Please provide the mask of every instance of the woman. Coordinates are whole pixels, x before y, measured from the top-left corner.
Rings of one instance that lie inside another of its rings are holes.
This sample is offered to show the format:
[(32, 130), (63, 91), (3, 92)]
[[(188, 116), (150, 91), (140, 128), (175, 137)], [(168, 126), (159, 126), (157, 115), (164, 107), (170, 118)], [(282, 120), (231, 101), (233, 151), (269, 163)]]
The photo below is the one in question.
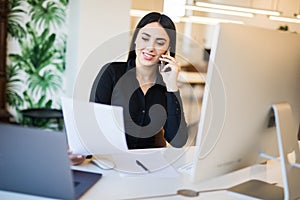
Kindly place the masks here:
[[(186, 143), (188, 135), (179, 92), (177, 85), (177, 80), (180, 69), (180, 65), (175, 61), (176, 35), (176, 31), (175, 26), (171, 19), (165, 15), (155, 12), (151, 12), (142, 18), (138, 24), (133, 34), (128, 57), (127, 62), (114, 62), (106, 64), (101, 70), (96, 79), (93, 86), (90, 100), (97, 103), (122, 106), (124, 110), (124, 120), (127, 144), (129, 149), (166, 147), (166, 142), (175, 147), (182, 147)], [(76, 162), (75, 156), (72, 161)], [(76, 156), (77, 160), (82, 158)]]

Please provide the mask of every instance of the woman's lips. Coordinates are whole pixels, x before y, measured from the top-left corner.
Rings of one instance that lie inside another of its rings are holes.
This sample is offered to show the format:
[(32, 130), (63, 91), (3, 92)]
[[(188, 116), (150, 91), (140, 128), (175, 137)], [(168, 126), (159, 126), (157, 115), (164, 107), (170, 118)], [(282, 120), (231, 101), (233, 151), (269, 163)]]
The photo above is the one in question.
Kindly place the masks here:
[(149, 54), (145, 52), (142, 53), (145, 60), (152, 60), (154, 56), (154, 55)]

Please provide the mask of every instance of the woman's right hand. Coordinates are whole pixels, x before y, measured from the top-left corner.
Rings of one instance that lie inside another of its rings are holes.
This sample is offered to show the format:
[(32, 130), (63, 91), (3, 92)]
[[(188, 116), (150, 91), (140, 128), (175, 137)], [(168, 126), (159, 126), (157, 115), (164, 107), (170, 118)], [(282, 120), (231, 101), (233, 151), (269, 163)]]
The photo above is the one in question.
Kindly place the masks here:
[(72, 154), (72, 151), (68, 150), (69, 159), (70, 159), (72, 165), (78, 165), (82, 164), (85, 160), (86, 159), (85, 156), (77, 154)]

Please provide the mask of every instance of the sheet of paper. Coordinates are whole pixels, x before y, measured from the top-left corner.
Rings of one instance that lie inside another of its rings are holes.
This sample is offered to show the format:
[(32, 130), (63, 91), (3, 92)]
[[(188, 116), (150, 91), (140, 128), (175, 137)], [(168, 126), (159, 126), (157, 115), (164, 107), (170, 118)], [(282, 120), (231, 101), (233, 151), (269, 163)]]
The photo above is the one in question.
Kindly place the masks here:
[(94, 154), (108, 154), (125, 152), (128, 150), (126, 142), (124, 127), (123, 112), (122, 107), (106, 105), (95, 103), (81, 101), (72, 99), (67, 97), (62, 97), (62, 106), (68, 141), (69, 146), (73, 153), (85, 155)]
[[(164, 157), (164, 151), (155, 151), (148, 150), (146, 151), (128, 151), (127, 153), (117, 154), (112, 155), (113, 160), (115, 163), (115, 169), (119, 172), (121, 177), (134, 177), (138, 176), (159, 177), (176, 177), (180, 175), (174, 168)], [(144, 168), (137, 164), (137, 160), (143, 164), (149, 171), (145, 170)]]

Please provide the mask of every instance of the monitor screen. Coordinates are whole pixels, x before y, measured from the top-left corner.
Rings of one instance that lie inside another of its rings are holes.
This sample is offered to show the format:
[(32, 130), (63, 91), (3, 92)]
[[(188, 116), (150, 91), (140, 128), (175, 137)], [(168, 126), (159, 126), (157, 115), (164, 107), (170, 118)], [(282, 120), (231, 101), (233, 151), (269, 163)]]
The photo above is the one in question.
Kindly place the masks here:
[[(199, 124), (196, 145), (196, 150), (192, 172), (192, 178), (194, 182), (204, 180), (264, 161), (260, 156), (261, 152), (273, 156), (278, 156), (276, 129), (273, 116), (272, 105), (278, 103), (286, 102), (291, 106), (295, 123), (299, 127), (300, 117), (300, 35), (293, 33), (235, 24), (219, 24), (217, 28), (212, 46)], [(297, 143), (297, 130), (294, 137)]]

